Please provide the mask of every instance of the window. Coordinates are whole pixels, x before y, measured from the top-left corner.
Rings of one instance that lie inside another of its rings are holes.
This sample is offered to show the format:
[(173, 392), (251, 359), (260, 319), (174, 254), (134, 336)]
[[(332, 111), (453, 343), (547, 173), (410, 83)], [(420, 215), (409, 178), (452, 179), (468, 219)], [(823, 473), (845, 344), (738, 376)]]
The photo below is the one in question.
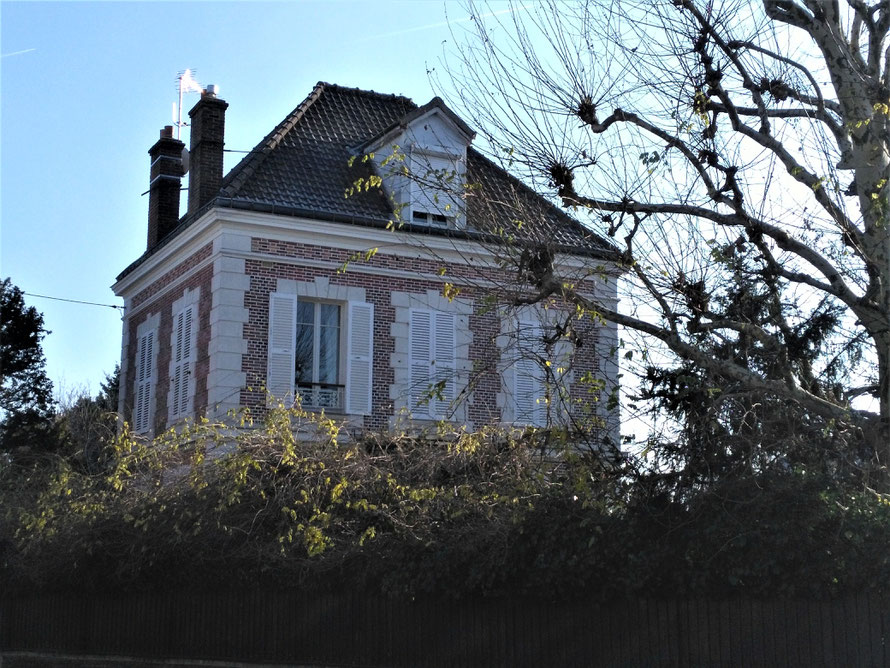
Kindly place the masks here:
[(429, 213), (424, 211), (413, 210), (412, 215), (412, 222), (415, 224), (443, 227), (447, 226), (448, 219), (445, 215)]
[(195, 305), (189, 305), (177, 312), (173, 319), (171, 362), (171, 370), (170, 377), (171, 381), (169, 413), (171, 420), (187, 416), (192, 413), (195, 382), (193, 370), (195, 342)]
[(296, 389), (305, 407), (343, 409), (340, 356), (341, 306), (336, 304), (299, 300), (297, 306), (295, 354), (295, 377)]
[(369, 414), (371, 409), (373, 305), (362, 302), (339, 303), (299, 298), (295, 295), (277, 292), (270, 295), (269, 339), (267, 390), (277, 401), (293, 402), (299, 394), (302, 407), (326, 409), (361, 415)]
[(455, 356), (456, 343), (454, 314), (413, 308), (410, 312), (410, 362), (410, 405), (412, 414), (418, 417), (441, 418), (445, 417), (456, 397), (455, 388), (455, 375), (456, 371)]
[(134, 389), (133, 428), (136, 433), (147, 433), (151, 428), (153, 399), (155, 351), (155, 329), (137, 335), (137, 345), (135, 362)]

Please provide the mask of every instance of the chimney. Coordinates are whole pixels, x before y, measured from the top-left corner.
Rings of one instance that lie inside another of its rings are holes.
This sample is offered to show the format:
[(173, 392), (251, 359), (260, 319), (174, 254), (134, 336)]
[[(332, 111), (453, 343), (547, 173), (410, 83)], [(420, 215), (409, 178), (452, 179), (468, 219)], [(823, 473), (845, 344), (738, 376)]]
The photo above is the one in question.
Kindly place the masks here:
[(181, 180), (183, 174), (182, 163), (183, 142), (173, 138), (173, 126), (166, 126), (160, 132), (160, 138), (149, 151), (151, 161), (150, 172), (149, 207), (147, 250), (151, 249), (167, 235), (178, 224)]
[(191, 120), (191, 132), (189, 161), (190, 165), (188, 200), (188, 214), (192, 214), (217, 196), (222, 185), (225, 114), (228, 104), (216, 96), (216, 86), (209, 86), (202, 93), (201, 98), (189, 113)]

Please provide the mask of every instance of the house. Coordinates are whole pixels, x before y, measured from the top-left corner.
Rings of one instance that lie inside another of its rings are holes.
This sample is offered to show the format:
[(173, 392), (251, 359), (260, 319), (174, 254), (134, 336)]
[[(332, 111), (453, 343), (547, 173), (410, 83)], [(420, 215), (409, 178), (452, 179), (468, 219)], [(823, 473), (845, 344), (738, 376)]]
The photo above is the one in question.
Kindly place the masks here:
[[(118, 276), (113, 291), (124, 299), (120, 412), (136, 432), (150, 435), (190, 417), (219, 417), (240, 406), (262, 415), (272, 397), (337, 417), (353, 430), (376, 430), (448, 420), (474, 428), (490, 424), (543, 426), (589, 420), (604, 434), (617, 429), (617, 417), (599, 400), (616, 384), (615, 328), (551, 299), (532, 304), (537, 272), (553, 267), (576, 282), (576, 289), (615, 304), (615, 248), (533, 192), (470, 146), (475, 133), (437, 97), (421, 107), (404, 97), (321, 83), (227, 175), (222, 174), (226, 102), (209, 86), (191, 112), (190, 151), (166, 127), (151, 149), (147, 251)], [(188, 169), (188, 213), (179, 218), (180, 181)]]

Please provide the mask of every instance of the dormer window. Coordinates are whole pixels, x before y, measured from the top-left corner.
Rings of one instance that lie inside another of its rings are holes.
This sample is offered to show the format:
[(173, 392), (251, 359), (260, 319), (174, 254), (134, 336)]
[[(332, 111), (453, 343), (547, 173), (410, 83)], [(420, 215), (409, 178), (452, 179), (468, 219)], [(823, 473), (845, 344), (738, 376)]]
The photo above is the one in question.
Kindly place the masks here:
[(423, 225), (439, 227), (447, 227), (449, 219), (447, 216), (441, 214), (431, 213), (424, 211), (413, 210), (412, 213), (412, 223), (418, 225)]
[(467, 149), (475, 133), (438, 98), (434, 98), (428, 104), (416, 109), (360, 148), (373, 158), (385, 192), (402, 222), (416, 226), (435, 228), (462, 228), (466, 226), (464, 197), (467, 174)]

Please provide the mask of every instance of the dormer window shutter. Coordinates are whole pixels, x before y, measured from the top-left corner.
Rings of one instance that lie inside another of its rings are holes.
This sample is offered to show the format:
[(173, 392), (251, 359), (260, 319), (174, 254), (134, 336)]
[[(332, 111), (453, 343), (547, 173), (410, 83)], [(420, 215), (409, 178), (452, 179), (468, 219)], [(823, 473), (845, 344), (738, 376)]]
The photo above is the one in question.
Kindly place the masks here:
[(367, 415), (371, 413), (372, 374), (373, 368), (373, 304), (360, 302), (349, 302), (348, 307), (347, 369), (346, 388), (346, 412), (352, 414)]
[(286, 406), (290, 406), (294, 399), (295, 363), (295, 348), (297, 301), (296, 294), (270, 293), (267, 387), (267, 393), (275, 400), (283, 402)]
[(459, 169), (458, 157), (444, 152), (420, 149), (414, 149), (411, 154), (411, 170), (413, 181), (411, 188), (411, 223), (434, 226), (446, 226), (447, 222), (461, 215), (462, 201), (460, 195), (464, 176)]

